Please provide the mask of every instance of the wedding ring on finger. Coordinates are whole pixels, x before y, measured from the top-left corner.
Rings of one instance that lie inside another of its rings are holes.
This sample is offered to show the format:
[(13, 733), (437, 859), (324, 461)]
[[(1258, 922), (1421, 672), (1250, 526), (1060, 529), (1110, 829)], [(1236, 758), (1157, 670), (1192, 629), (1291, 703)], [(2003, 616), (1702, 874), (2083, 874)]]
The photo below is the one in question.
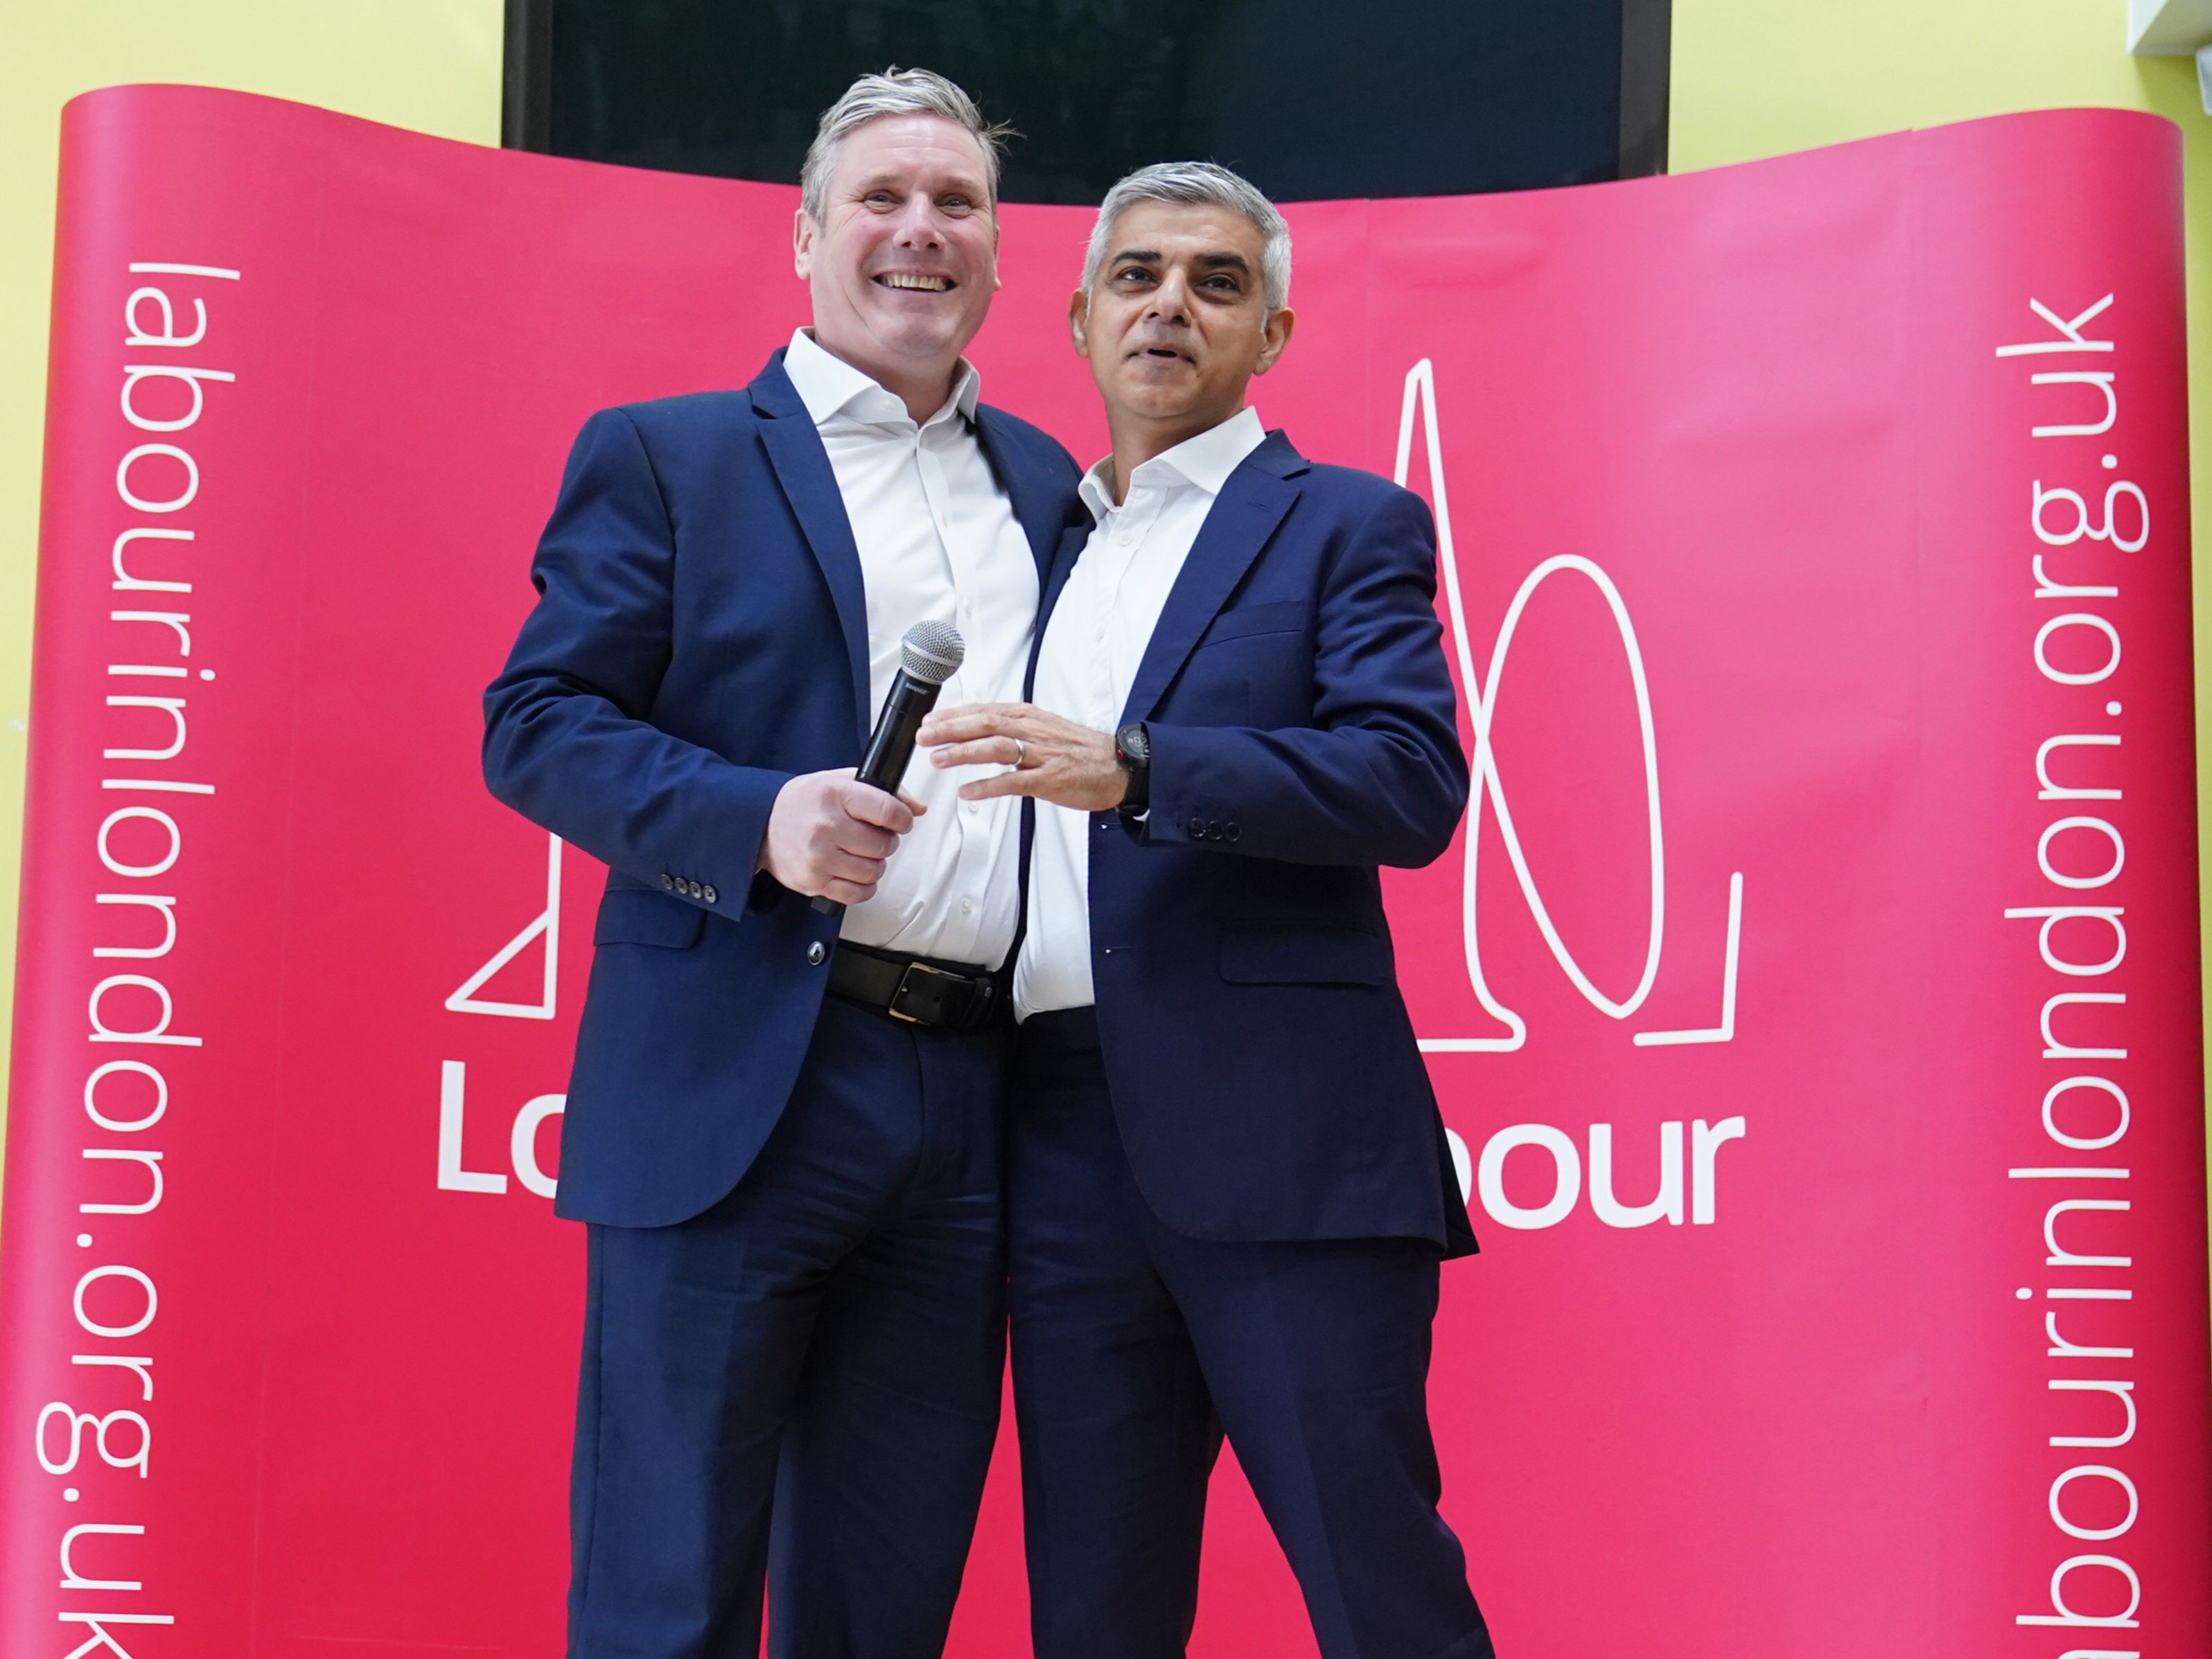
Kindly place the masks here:
[(1022, 739), (1017, 738), (1013, 739), (1017, 751), (1013, 764), (1015, 769), (1024, 769), (1026, 765), (1026, 746)]

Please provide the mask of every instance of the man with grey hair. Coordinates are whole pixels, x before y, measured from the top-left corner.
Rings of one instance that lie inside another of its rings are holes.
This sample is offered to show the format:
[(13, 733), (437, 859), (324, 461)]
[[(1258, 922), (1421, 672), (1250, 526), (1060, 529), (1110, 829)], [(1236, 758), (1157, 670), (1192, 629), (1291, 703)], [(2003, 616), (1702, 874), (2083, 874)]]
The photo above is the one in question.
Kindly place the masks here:
[(1102, 206), (1069, 324), (1105, 404), (1113, 450), (1081, 483), (1091, 523), (1069, 531), (1051, 571), (1030, 702), (944, 708), (922, 730), (939, 767), (1012, 767), (961, 787), (963, 799), (1036, 799), (1025, 930), (1013, 977), (1019, 1030), (1006, 1166), (1014, 1387), (1021, 1444), (1035, 1650), (1039, 1659), (1181, 1659), (1193, 1627), (1207, 1480), (1225, 1432), (1299, 1582), (1325, 1659), (1490, 1659), (1493, 1650), (1441, 1498), (1425, 1394), (1441, 1260), (1475, 1248), (1433, 1094), (1397, 984), (1377, 866), (1426, 865), (1449, 847), (1470, 784), (1434, 602), (1434, 526), (1419, 499), (1373, 475), (1309, 463), (1245, 401), (1291, 342), (1289, 229), (1245, 179), (1206, 163), (1147, 167), (1117, 184)]
[(813, 314), (747, 388), (602, 410), (583, 428), (532, 570), (540, 596), (486, 702), (485, 774), (495, 795), (610, 866), (567, 1106), (556, 1212), (588, 1224), (585, 1334), (572, 1492), (571, 1659), (714, 1659), (758, 1653), (767, 1578), (772, 1653), (797, 1659), (934, 1659), (943, 1647), (998, 1422), (1005, 1330), (998, 1141), (1011, 1033), (1004, 969), (1018, 927), (1019, 803), (961, 801), (954, 774), (925, 769), (896, 796), (856, 781), (854, 767), (915, 623), (948, 623), (965, 639), (953, 700), (1018, 696), (1044, 568), (1075, 506), (1076, 466), (1048, 436), (980, 402), (967, 349), (997, 288), (997, 134), (951, 82), (914, 70), (862, 77), (823, 116), (806, 161), (793, 252)]

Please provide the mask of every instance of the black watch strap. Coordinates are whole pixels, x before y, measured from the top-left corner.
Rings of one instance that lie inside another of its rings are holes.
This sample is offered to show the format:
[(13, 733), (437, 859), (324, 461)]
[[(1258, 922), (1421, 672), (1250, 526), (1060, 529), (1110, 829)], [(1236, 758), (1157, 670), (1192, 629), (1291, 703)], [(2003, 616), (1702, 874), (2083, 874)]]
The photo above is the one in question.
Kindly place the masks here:
[(1127, 784), (1119, 810), (1126, 813), (1138, 813), (1148, 810), (1150, 766), (1148, 732), (1142, 722), (1130, 722), (1115, 733), (1115, 759), (1127, 774)]

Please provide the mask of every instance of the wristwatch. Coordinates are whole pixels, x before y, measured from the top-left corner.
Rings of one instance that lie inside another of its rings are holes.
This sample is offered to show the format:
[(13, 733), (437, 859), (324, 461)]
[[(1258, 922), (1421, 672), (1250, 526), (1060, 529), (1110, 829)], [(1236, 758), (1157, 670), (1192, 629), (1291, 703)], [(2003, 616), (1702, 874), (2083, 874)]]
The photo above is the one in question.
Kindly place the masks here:
[(1149, 806), (1149, 738), (1143, 722), (1131, 722), (1121, 726), (1115, 735), (1115, 760), (1127, 775), (1126, 793), (1117, 810), (1134, 815), (1146, 811)]

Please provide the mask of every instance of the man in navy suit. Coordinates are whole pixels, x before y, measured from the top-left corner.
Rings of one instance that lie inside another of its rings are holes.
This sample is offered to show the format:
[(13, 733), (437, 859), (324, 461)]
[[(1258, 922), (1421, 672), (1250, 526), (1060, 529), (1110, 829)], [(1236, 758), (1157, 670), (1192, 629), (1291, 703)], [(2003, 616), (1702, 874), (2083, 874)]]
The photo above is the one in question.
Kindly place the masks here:
[(957, 799), (952, 775), (921, 768), (902, 799), (856, 783), (853, 771), (912, 623), (936, 619), (966, 637), (954, 697), (1019, 696), (1043, 574), (1073, 507), (1077, 468), (1052, 439), (977, 400), (975, 372), (963, 358), (995, 290), (997, 137), (959, 88), (929, 73), (865, 76), (825, 113), (805, 167), (794, 249), (814, 318), (745, 389), (603, 410), (583, 427), (532, 570), (539, 598), (486, 702), (485, 777), (497, 798), (611, 866), (568, 1101), (556, 1212), (588, 1224), (588, 1285), (572, 1492), (571, 1659), (721, 1659), (758, 1653), (765, 1577), (773, 1653), (812, 1659), (934, 1659), (944, 1644), (998, 1421), (1005, 1327), (998, 1146), (1011, 1031), (1004, 968), (1018, 927), (1019, 803)]
[(1242, 178), (1208, 164), (1169, 164), (1131, 174), (1102, 206), (1070, 325), (1105, 402), (1114, 449), (1082, 482), (1092, 523), (1070, 531), (1053, 568), (1029, 704), (943, 708), (922, 730), (940, 767), (994, 762), (1014, 769), (961, 787), (963, 798), (1038, 799), (1014, 995), (1020, 1024), (1006, 1170), (1014, 1370), (1036, 1651), (1040, 1659), (1174, 1659), (1193, 1629), (1206, 1482), (1224, 1430), (1299, 1582), (1327, 1659), (1489, 1659), (1493, 1649), (1446, 1523), (1425, 1398), (1440, 1259), (1474, 1249), (1433, 1095), (1397, 985), (1376, 866), (1426, 865), (1447, 848), (1469, 786), (1436, 611), (1433, 525), (1418, 498), (1370, 474), (1309, 464), (1244, 403), (1248, 386), (1289, 343), (1289, 234), (1279, 213)]

